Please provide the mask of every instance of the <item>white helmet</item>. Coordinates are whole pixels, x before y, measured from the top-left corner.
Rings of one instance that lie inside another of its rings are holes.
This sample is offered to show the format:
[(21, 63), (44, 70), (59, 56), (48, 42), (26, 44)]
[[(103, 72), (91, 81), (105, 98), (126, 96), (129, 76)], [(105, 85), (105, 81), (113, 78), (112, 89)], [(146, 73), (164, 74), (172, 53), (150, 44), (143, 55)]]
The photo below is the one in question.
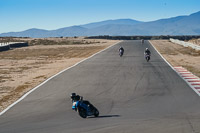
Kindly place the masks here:
[(148, 50), (148, 48), (145, 49)]

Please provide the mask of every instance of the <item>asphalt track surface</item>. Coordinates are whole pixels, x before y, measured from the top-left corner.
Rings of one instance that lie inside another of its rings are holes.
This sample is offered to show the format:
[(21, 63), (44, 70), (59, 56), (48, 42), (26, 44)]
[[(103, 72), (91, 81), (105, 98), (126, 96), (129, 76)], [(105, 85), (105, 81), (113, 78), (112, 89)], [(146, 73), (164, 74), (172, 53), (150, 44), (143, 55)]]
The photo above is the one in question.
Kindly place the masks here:
[[(55, 77), (40, 87), (0, 117), (0, 133), (79, 133), (138, 133), (200, 133), (200, 98), (164, 61), (147, 41), (143, 44), (139, 41), (123, 41), (70, 69)], [(69, 97), (71, 92), (75, 92), (84, 97), (84, 99), (88, 100), (100, 110), (100, 117), (96, 118), (92, 117), (85, 119), (81, 118), (77, 113), (71, 109), (71, 102)], [(152, 58), (149, 63), (144, 60), (143, 52), (146, 47), (149, 47), (152, 53)], [(124, 56), (121, 59), (118, 54), (118, 47), (123, 46), (125, 50)]]

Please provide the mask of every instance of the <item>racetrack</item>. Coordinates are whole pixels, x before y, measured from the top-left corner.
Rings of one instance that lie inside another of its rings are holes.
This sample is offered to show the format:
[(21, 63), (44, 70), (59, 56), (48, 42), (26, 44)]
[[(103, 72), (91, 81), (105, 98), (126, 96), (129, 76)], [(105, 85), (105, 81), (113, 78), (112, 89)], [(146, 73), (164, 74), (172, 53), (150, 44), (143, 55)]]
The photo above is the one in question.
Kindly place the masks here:
[[(200, 133), (200, 97), (176, 74), (158, 54), (146, 40), (144, 45), (139, 41), (124, 41), (116, 45), (64, 72), (50, 80), (13, 107), (0, 117), (0, 133), (75, 133), (79, 132), (84, 133), (105, 133), (109, 132), (118, 133)], [(72, 111), (70, 97), (71, 92), (76, 92), (97, 107), (100, 112), (100, 117), (96, 118), (91, 117), (83, 120), (75, 111)], [(149, 47), (152, 53), (150, 62), (145, 61), (143, 53), (146, 47)], [(118, 54), (118, 47), (123, 46), (125, 50), (124, 56), (121, 59)]]

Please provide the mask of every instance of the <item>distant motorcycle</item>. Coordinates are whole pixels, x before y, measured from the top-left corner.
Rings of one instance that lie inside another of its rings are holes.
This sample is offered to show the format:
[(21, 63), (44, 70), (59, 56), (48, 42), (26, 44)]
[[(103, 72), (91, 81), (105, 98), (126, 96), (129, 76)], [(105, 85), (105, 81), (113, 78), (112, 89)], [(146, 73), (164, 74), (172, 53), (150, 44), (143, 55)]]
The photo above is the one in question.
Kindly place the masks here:
[(74, 94), (76, 93), (72, 93), (71, 97), (72, 101), (72, 105), (73, 103), (72, 108), (73, 110), (77, 111), (82, 118), (87, 118), (87, 116), (91, 116), (95, 115), (93, 116), (97, 117), (99, 116), (99, 112), (96, 107), (93, 106), (89, 101), (83, 100), (83, 97), (79, 97), (81, 96)]
[(150, 58), (150, 56), (151, 55), (147, 54), (145, 56), (146, 61), (149, 62)]
[(141, 42), (142, 45), (144, 43), (144, 39), (142, 39)]
[(119, 48), (119, 53), (120, 57), (122, 57), (124, 53), (124, 48), (122, 47)]
[(120, 50), (119, 53), (120, 57), (122, 57), (124, 52), (122, 51), (124, 50)]
[(147, 47), (144, 53), (146, 61), (149, 62), (151, 53), (149, 49)]

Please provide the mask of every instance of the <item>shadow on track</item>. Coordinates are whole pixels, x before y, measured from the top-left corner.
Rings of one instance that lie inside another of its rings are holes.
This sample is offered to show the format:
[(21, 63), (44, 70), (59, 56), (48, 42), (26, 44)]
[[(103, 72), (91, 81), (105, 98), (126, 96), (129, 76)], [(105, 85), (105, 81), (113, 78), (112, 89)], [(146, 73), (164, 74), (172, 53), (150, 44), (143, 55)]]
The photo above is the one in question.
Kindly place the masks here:
[(116, 117), (120, 117), (120, 115), (101, 115), (103, 116), (93, 117), (87, 117), (90, 118), (105, 118)]

